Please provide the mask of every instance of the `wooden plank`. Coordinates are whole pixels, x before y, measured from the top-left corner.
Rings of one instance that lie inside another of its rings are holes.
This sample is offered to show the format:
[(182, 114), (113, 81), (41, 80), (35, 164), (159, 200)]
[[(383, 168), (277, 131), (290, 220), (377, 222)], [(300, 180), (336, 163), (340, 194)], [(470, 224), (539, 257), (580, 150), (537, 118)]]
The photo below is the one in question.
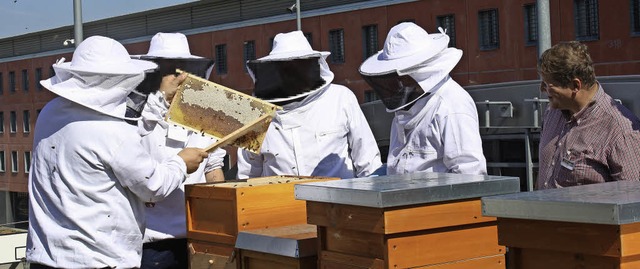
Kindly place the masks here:
[(191, 253), (196, 252), (215, 254), (230, 257), (234, 256), (235, 245), (212, 243), (210, 242), (188, 239), (188, 247)]
[(189, 268), (192, 269), (239, 269), (235, 257), (233, 245), (228, 245), (216, 244), (192, 240), (188, 240)]
[(248, 250), (239, 250), (241, 265), (241, 269), (271, 269), (275, 268), (282, 269), (313, 269), (317, 268), (317, 256), (304, 257), (296, 259), (296, 258), (282, 256), (259, 252)]
[(213, 243), (230, 245), (234, 246), (238, 235), (233, 235), (221, 234), (205, 231), (190, 230), (192, 231), (187, 231), (187, 238), (199, 241)]
[(434, 203), (415, 207), (397, 208), (385, 211), (385, 233), (389, 234), (422, 230), (456, 226), (470, 224), (496, 221), (496, 218), (483, 216), (482, 213), (481, 199), (477, 199), (453, 201), (438, 203)]
[(306, 212), (306, 204), (304, 200), (296, 200), (294, 194), (294, 188), (295, 184), (274, 184), (270, 185), (256, 186), (249, 189), (243, 189), (237, 198), (238, 222), (238, 231), (243, 231), (257, 229), (262, 229), (272, 227), (277, 227), (307, 223)]
[(532, 220), (526, 220), (502, 218), (498, 218), (498, 222), (499, 244), (510, 247), (515, 247), (525, 249), (541, 249), (579, 253), (590, 255), (616, 257), (621, 257), (620, 227), (616, 225), (592, 224), (564, 222)]
[(491, 256), (471, 259), (451, 262), (440, 264), (425, 266), (419, 266), (412, 269), (505, 269), (505, 259), (504, 255), (494, 255), (496, 256)]
[(364, 257), (379, 259), (384, 259), (386, 250), (385, 243), (385, 236), (381, 234), (371, 233), (353, 230), (329, 228), (330, 227), (325, 227), (325, 234), (321, 237), (325, 248), (321, 250), (331, 251)]
[(306, 205), (307, 213), (307, 222), (318, 226), (329, 227), (339, 229), (345, 229), (356, 230), (366, 232), (384, 234), (384, 209), (349, 205), (334, 204), (321, 202), (307, 201)]
[(320, 268), (325, 269), (384, 269), (384, 261), (381, 259), (362, 257), (350, 255), (329, 251), (321, 251), (319, 260)]
[(640, 255), (640, 223), (633, 223), (620, 226), (621, 240), (621, 253), (622, 257), (630, 256), (635, 255)]
[(418, 206), (387, 208), (376, 208), (307, 201), (307, 207), (308, 223), (321, 226), (384, 234), (390, 234), (423, 230), (494, 221), (496, 218), (482, 216), (480, 199), (467, 200), (417, 205)]
[(517, 257), (513, 262), (515, 268), (522, 269), (566, 269), (570, 268), (591, 269), (613, 268), (620, 269), (620, 258), (603, 256), (588, 255), (569, 252), (565, 252), (537, 249), (519, 249)]
[(236, 237), (238, 232), (237, 210), (236, 207), (237, 203), (235, 201), (211, 199), (192, 198), (188, 197), (187, 200), (187, 208), (189, 213), (188, 224), (188, 231), (197, 231), (203, 233), (225, 235)]
[(505, 253), (505, 247), (498, 245), (497, 234), (497, 227), (492, 223), (481, 223), (469, 225), (459, 226), (451, 228), (433, 229), (422, 232), (418, 232), (399, 237), (389, 238), (387, 241), (387, 256), (385, 259), (388, 268), (408, 268), (418, 266), (422, 266), (439, 264), (456, 261), (489, 256), (502, 255)]

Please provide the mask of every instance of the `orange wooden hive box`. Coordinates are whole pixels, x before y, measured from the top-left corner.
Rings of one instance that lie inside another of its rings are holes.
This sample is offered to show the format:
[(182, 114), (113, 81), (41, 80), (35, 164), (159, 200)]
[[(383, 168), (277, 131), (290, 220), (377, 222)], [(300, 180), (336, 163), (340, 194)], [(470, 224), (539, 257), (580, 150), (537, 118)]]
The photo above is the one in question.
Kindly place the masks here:
[[(227, 263), (234, 263), (233, 252), (238, 233), (242, 231), (271, 228), (306, 223), (306, 202), (294, 199), (294, 185), (301, 183), (317, 182), (339, 179), (326, 177), (282, 176), (273, 176), (245, 180), (229, 181), (222, 183), (209, 183), (186, 185), (185, 189), (187, 220), (187, 237), (190, 244), (191, 254), (203, 253), (214, 255), (207, 258), (196, 258), (191, 260), (199, 260), (203, 263), (219, 263), (218, 260), (228, 259)], [(226, 266), (213, 266), (210, 268), (230, 268)]]
[(558, 269), (573, 268), (596, 269), (604, 268), (631, 269), (640, 268), (640, 181), (620, 181), (580, 186), (575, 187), (487, 197), (482, 199), (484, 215), (498, 217), (499, 244), (509, 247), (509, 268), (520, 269)]
[(401, 268), (448, 269), (505, 269), (504, 247), (498, 245), (496, 218), (482, 217), (480, 200), (482, 196), (519, 192), (519, 179), (515, 177), (483, 176), (435, 173), (416, 173), (406, 175), (384, 176), (305, 184), (296, 186), (296, 198), (307, 200), (308, 223), (318, 225), (319, 263), (321, 269), (360, 269), (369, 268), (378, 269)]

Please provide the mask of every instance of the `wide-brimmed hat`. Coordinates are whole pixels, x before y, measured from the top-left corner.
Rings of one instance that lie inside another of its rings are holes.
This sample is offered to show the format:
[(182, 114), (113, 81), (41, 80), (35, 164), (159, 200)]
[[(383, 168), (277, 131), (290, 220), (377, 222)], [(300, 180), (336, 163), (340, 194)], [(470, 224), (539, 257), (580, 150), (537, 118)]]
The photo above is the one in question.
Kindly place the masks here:
[(192, 55), (190, 51), (188, 42), (187, 38), (184, 34), (180, 33), (163, 33), (161, 32), (154, 35), (151, 40), (149, 49), (147, 54), (140, 56), (145, 57), (177, 58), (190, 59), (199, 59), (204, 57)]
[(272, 50), (267, 56), (258, 59), (258, 61), (279, 61), (299, 58), (318, 57), (326, 58), (331, 52), (313, 50), (307, 39), (301, 31), (293, 31), (286, 33), (279, 33), (274, 38)]
[(73, 54), (72, 61), (59, 63), (53, 67), (57, 69), (68, 70), (72, 72), (79, 72), (96, 74), (115, 75), (121, 75), (138, 74), (147, 70), (154, 69), (158, 66), (152, 62), (136, 59), (132, 59), (123, 45), (113, 39), (101, 36), (91, 36), (79, 44)]
[(148, 61), (132, 59), (122, 44), (110, 38), (99, 36), (92, 36), (81, 42), (74, 52), (72, 62), (65, 62), (63, 58), (53, 65), (56, 75), (46, 80), (40, 81), (41, 85), (61, 97), (101, 113), (118, 118), (135, 120), (139, 118), (125, 118), (126, 104), (126, 97), (145, 78), (145, 71), (157, 68), (155, 63)]
[(359, 71), (364, 74), (370, 75), (385, 74), (402, 70), (412, 67), (429, 60), (447, 48), (449, 42), (449, 38), (440, 27), (440, 33), (430, 34), (416, 24), (410, 22), (406, 22), (397, 25), (392, 28), (388, 34), (382, 50), (367, 59), (360, 67)]

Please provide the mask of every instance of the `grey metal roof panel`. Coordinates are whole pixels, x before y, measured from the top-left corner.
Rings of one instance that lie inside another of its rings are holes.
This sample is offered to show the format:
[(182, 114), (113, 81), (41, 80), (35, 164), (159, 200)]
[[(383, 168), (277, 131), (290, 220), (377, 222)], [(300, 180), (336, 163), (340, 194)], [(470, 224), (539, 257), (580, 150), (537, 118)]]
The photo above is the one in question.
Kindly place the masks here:
[(520, 191), (520, 179), (515, 177), (470, 175), (422, 172), (413, 174), (347, 179), (334, 181), (302, 184), (295, 185), (295, 199), (303, 200), (381, 208), (475, 198), (493, 195), (513, 193)]
[(564, 188), (486, 197), (482, 197), (483, 215), (495, 217), (555, 221), (586, 223), (618, 225), (633, 223), (640, 221), (640, 181), (620, 181), (599, 184), (595, 184)]

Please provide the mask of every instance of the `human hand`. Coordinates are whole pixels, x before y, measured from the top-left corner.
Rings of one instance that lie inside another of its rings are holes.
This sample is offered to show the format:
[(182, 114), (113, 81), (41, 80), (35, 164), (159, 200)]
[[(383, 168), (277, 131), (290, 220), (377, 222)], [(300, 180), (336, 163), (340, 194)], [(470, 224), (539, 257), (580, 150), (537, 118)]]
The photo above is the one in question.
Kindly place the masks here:
[(193, 173), (198, 169), (199, 165), (204, 159), (208, 157), (208, 153), (204, 150), (199, 148), (185, 148), (178, 153), (178, 156), (182, 158), (186, 165), (187, 169), (187, 173)]
[(179, 86), (183, 83), (187, 76), (186, 72), (181, 74), (179, 75), (170, 74), (163, 77), (161, 83), (159, 91), (163, 93), (165, 100), (170, 104), (177, 91)]

